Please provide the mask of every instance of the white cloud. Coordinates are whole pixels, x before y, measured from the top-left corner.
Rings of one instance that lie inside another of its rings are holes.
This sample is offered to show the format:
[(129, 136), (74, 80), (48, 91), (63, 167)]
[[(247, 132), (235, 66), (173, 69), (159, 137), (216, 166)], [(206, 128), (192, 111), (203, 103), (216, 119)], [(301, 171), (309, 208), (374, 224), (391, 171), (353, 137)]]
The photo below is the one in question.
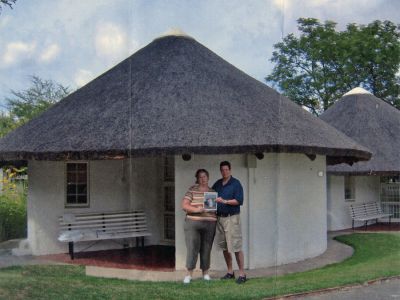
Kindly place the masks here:
[(54, 44), (49, 45), (41, 54), (39, 58), (40, 61), (45, 62), (49, 62), (55, 59), (58, 55), (60, 51), (60, 48), (58, 44), (52, 43)]
[(118, 26), (112, 23), (106, 23), (98, 25), (95, 40), (95, 44), (96, 52), (98, 56), (112, 60), (123, 58), (129, 53), (129, 49), (127, 37), (126, 33)]
[(27, 43), (19, 41), (17, 42), (12, 42), (7, 44), (2, 60), (5, 65), (10, 65), (31, 57), (36, 47), (36, 43), (35, 42)]
[(91, 71), (83, 69), (80, 69), (75, 75), (74, 81), (77, 86), (80, 87), (84, 85), (94, 78), (93, 74)]
[[(209, 24), (210, 34), (212, 31), (212, 27), (216, 24), (220, 27), (216, 29), (222, 29), (225, 34), (229, 35), (230, 39), (236, 39), (239, 34), (243, 35), (244, 34), (253, 38), (258, 38), (262, 36), (269, 35), (280, 25), (276, 22), (281, 16), (281, 12), (277, 9), (268, 1), (260, 1), (256, 0), (246, 1), (246, 5), (243, 5), (243, 1), (239, 0), (225, 2), (222, 6), (219, 2), (214, 2), (212, 9), (217, 12), (213, 14), (213, 20), (214, 24)], [(215, 32), (216, 35), (221, 33)]]

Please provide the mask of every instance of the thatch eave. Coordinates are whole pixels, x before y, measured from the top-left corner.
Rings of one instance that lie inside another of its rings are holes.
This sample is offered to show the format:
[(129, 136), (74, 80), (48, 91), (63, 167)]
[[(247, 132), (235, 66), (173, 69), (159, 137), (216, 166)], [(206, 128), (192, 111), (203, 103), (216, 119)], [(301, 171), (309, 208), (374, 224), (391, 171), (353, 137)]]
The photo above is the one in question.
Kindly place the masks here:
[(337, 176), (347, 176), (345, 175), (352, 176), (398, 176), (400, 175), (400, 171), (375, 171), (371, 170), (369, 171), (351, 171), (347, 172), (343, 171), (328, 171), (326, 172), (330, 175)]
[(9, 161), (46, 160), (64, 161), (75, 160), (112, 160), (125, 159), (131, 157), (140, 157), (166, 155), (199, 154), (213, 155), (226, 154), (260, 153), (296, 153), (308, 155), (323, 155), (327, 156), (327, 161), (328, 165), (332, 164), (345, 163), (349, 164), (359, 161), (369, 160), (371, 156), (370, 152), (354, 149), (342, 149), (326, 148), (307, 146), (285, 145), (240, 145), (236, 146), (206, 147), (208, 146), (191, 147), (177, 147), (165, 148), (167, 147), (141, 149), (123, 150), (85, 151), (38, 152), (4, 152), (0, 153), (0, 161), (4, 162)]

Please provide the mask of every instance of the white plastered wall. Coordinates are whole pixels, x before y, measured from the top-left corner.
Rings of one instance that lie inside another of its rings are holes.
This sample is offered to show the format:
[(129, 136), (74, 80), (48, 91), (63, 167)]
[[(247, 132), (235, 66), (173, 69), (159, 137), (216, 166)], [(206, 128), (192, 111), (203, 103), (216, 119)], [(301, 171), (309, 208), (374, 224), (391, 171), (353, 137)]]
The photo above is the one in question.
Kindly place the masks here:
[(146, 238), (146, 245), (156, 245), (162, 243), (163, 221), (163, 205), (164, 205), (162, 197), (162, 178), (163, 172), (162, 159), (160, 158), (148, 157), (150, 158), (137, 158), (127, 161), (127, 165), (128, 171), (131, 175), (130, 186), (129, 184), (130, 194), (128, 199), (131, 199), (131, 208), (134, 209), (146, 211), (148, 229), (152, 234), (151, 236)]
[[(221, 155), (217, 156), (201, 155), (194, 155), (190, 161), (183, 161), (180, 156), (175, 156), (176, 189), (176, 269), (185, 269), (186, 248), (184, 238), (183, 226), (185, 214), (180, 208), (181, 200), (188, 187), (194, 183), (194, 174), (197, 169), (204, 168), (210, 172), (210, 186), (220, 177), (219, 168), (220, 161), (227, 160), (231, 162), (233, 176), (239, 179), (243, 185), (245, 198), (241, 213), (245, 267), (251, 269), (276, 265), (297, 261), (319, 255), (325, 251), (327, 244), (326, 195), (325, 156), (319, 156), (313, 161), (301, 154), (277, 154), (269, 153), (261, 160), (257, 160), (254, 166), (254, 156), (238, 155)], [(226, 269), (222, 254), (214, 243), (211, 263), (212, 269)]]
[[(65, 208), (65, 162), (43, 161), (28, 161), (29, 178), (28, 199), (28, 239), (33, 255), (41, 255), (67, 252), (67, 244), (57, 241), (58, 231), (58, 217), (66, 213), (103, 212), (133, 209), (144, 209), (148, 215), (148, 226), (153, 235), (146, 239), (146, 244), (158, 244), (160, 238), (161, 224), (161, 205), (159, 183), (159, 159), (153, 158), (140, 159), (136, 158), (131, 160), (107, 160), (89, 161), (89, 186), (90, 208)], [(107, 249), (123, 247), (113, 242), (103, 241), (89, 250)], [(86, 248), (91, 242), (76, 243), (76, 251)]]
[[(194, 181), (194, 172), (199, 168), (207, 168), (210, 172), (210, 185), (220, 178), (219, 161), (228, 160), (232, 163), (234, 176), (241, 180), (244, 190), (245, 200), (241, 215), (246, 269), (275, 265), (308, 258), (322, 253), (326, 247), (326, 233), (325, 162), (324, 157), (317, 156), (317, 160), (311, 161), (303, 154), (265, 154), (265, 158), (257, 161), (254, 169), (254, 156), (238, 155), (222, 155), (218, 156), (194, 155), (192, 161), (184, 162), (179, 155), (175, 157), (176, 225), (176, 269), (183, 269), (185, 264), (186, 249), (184, 241), (183, 224), (185, 214), (180, 208), (180, 202), (186, 190)], [(72, 209), (64, 209), (65, 189), (65, 162), (29, 161), (28, 230), (28, 236), (34, 255), (67, 252), (67, 245), (57, 241), (58, 227), (58, 217), (66, 212), (101, 211), (111, 211), (129, 209), (144, 209), (148, 215), (149, 227), (153, 236), (146, 240), (146, 244), (160, 244), (162, 229), (162, 209), (161, 188), (162, 166), (160, 158), (142, 158), (122, 161), (90, 161), (90, 208)], [(225, 264), (221, 253), (215, 246), (212, 252), (212, 269), (225, 269)], [(115, 244), (102, 243), (90, 250), (116, 248)], [(78, 251), (88, 245), (79, 243)], [(313, 219), (310, 223), (309, 213), (313, 213)], [(322, 170), (322, 178), (316, 174)], [(248, 158), (252, 161), (249, 165)]]
[(316, 256), (323, 253), (326, 249), (327, 245), (327, 211), (326, 188), (326, 163), (325, 156), (317, 156), (315, 160), (311, 161), (307, 156), (296, 154), (280, 154), (278, 163), (279, 167), (279, 176), (277, 180), (278, 192), (277, 191), (278, 207), (277, 225), (278, 227), (278, 248), (277, 263), (278, 265), (297, 261)]
[[(328, 230), (332, 231), (337, 230), (347, 229), (352, 227), (352, 223), (349, 211), (349, 204), (362, 203), (375, 202), (379, 201), (380, 181), (380, 176), (355, 176), (355, 201), (345, 201), (344, 196), (344, 176), (328, 175), (328, 182), (327, 186), (328, 198)], [(355, 226), (363, 225), (361, 223), (356, 223)]]

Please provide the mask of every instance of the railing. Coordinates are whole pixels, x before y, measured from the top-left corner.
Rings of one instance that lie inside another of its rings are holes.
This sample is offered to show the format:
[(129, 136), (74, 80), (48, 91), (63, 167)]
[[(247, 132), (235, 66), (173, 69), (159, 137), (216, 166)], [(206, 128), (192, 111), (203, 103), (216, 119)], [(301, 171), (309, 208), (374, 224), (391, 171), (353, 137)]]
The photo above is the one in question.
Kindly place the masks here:
[(380, 194), (381, 204), (383, 212), (393, 214), (393, 218), (396, 219), (400, 219), (400, 183), (396, 182), (397, 183), (381, 183), (381, 192)]
[(382, 209), (382, 210), (384, 213), (388, 213), (392, 214), (394, 220), (395, 219), (400, 219), (400, 205), (397, 201), (397, 203), (393, 202), (384, 202), (386, 203), (381, 203)]

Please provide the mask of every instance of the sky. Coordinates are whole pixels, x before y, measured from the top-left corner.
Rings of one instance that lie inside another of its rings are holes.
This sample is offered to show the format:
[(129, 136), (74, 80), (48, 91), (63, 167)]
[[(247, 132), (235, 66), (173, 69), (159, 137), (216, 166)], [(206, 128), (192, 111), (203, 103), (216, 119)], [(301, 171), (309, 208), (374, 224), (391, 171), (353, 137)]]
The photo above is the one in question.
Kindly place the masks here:
[(378, 19), (400, 23), (400, 1), (395, 0), (220, 0), (36, 0), (18, 0), (13, 8), (4, 7), (0, 15), (0, 109), (4, 107), (4, 99), (10, 96), (10, 91), (28, 89), (32, 75), (54, 80), (74, 90), (84, 85), (172, 28), (180, 29), (249, 75), (263, 82), (265, 77), (271, 72), (273, 65), (270, 61), (274, 45), (290, 32), (298, 35), (296, 20), (301, 17), (313, 17), (321, 21), (332, 20), (336, 22), (338, 30), (343, 30), (348, 23), (366, 24)]

